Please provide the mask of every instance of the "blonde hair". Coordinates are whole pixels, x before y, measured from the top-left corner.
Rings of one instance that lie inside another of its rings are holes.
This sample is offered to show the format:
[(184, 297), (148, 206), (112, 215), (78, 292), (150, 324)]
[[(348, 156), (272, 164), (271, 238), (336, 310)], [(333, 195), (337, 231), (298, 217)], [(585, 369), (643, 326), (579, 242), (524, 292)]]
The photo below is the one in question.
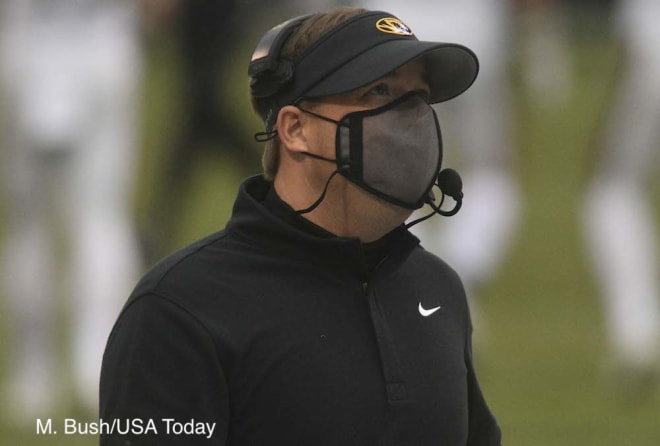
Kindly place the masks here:
[[(280, 58), (293, 61), (324, 34), (331, 29), (350, 18), (367, 11), (367, 9), (351, 7), (339, 7), (323, 13), (317, 13), (304, 20), (293, 32), (282, 48)], [(266, 142), (262, 159), (262, 164), (265, 178), (271, 180), (276, 176), (279, 166), (281, 143), (279, 137), (275, 136)], [(252, 109), (263, 118), (270, 112), (268, 98), (258, 98), (251, 96)]]

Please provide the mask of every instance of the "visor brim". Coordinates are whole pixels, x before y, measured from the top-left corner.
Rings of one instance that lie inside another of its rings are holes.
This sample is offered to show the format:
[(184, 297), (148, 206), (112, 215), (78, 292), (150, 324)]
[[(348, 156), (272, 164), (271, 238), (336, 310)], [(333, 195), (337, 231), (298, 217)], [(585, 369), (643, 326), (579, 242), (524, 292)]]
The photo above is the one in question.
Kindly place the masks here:
[(479, 70), (478, 59), (471, 50), (461, 45), (450, 43), (427, 42), (414, 40), (391, 40), (369, 49), (355, 57), (319, 82), (302, 95), (309, 98), (340, 94), (362, 87), (387, 75), (409, 62), (423, 56), (425, 60), (430, 88), (430, 104), (446, 101), (460, 95), (474, 83)]

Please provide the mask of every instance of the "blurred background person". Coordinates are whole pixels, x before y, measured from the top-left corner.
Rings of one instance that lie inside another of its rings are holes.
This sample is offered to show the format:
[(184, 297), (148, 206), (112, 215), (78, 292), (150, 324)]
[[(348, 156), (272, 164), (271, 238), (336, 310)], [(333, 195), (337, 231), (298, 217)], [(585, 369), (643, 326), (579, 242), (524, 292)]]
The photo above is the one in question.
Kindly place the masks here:
[[(132, 220), (132, 185), (138, 151), (136, 130), (139, 107), (140, 52), (138, 42), (138, 3), (130, 0), (4, 0), (0, 17), (0, 60), (2, 172), (6, 220), (2, 277), (11, 354), (7, 363), (7, 406), (14, 420), (33, 426), (37, 416), (53, 416), (53, 411), (71, 403), (90, 414), (96, 413), (99, 375), (102, 352), (112, 324), (141, 267)], [(62, 335), (69, 340), (66, 352), (59, 348)]]
[(512, 23), (513, 4), (509, 1), (475, 0), (454, 1), (440, 0), (429, 2), (422, 0), (409, 0), (405, 2), (368, 0), (365, 7), (387, 11), (406, 17), (406, 23), (419, 35), (438, 41), (461, 41), (474, 50), (480, 62), (480, 75), (469, 92), (454, 102), (436, 106), (443, 135), (444, 146), (454, 148), (444, 152), (460, 155), (455, 158), (446, 157), (444, 163), (458, 171), (463, 179), (464, 202), (459, 213), (449, 219), (431, 219), (418, 225), (413, 230), (420, 238), (424, 247), (444, 259), (457, 270), (472, 298), (488, 283), (507, 253), (519, 221), (520, 207), (520, 195), (514, 171), (514, 137), (515, 119), (510, 88), (509, 70), (513, 32)]
[[(275, 17), (285, 18), (324, 10), (340, 3), (332, 0), (278, 0), (266, 4), (253, 0), (146, 0), (153, 34), (171, 38), (178, 77), (171, 87), (177, 107), (172, 139), (165, 143), (164, 158), (159, 168), (158, 179), (155, 189), (159, 191), (147, 205), (145, 222), (141, 226), (141, 239), (147, 263), (151, 264), (170, 252), (185, 219), (181, 211), (194, 193), (194, 179), (200, 164), (210, 160), (228, 164), (238, 172), (237, 178), (261, 172), (261, 144), (256, 142), (244, 128), (253, 116), (242, 113), (228, 97), (227, 89), (236, 89), (236, 60), (245, 60), (250, 49), (244, 46), (250, 34), (262, 29), (261, 20), (267, 23)], [(261, 12), (257, 17), (253, 12), (257, 9)]]
[(164, 152), (166, 155), (161, 167), (160, 180), (156, 188), (159, 192), (149, 205), (148, 216), (141, 235), (144, 245), (148, 263), (153, 263), (172, 249), (171, 243), (179, 229), (181, 218), (177, 218), (190, 196), (194, 176), (199, 162), (209, 155), (215, 158), (224, 153), (237, 169), (247, 175), (260, 171), (259, 146), (241, 130), (241, 115), (235, 111), (235, 104), (223, 99), (223, 87), (231, 83), (231, 77), (237, 57), (237, 49), (246, 37), (246, 31), (253, 26), (240, 11), (242, 4), (237, 0), (210, 1), (206, 0), (148, 0), (149, 8), (157, 33), (172, 36), (179, 78), (171, 90), (176, 91), (177, 119), (173, 138)]
[(618, 83), (599, 143), (599, 153), (585, 198), (583, 215), (584, 233), (593, 264), (598, 287), (603, 299), (610, 352), (610, 364), (623, 387), (629, 388), (630, 383), (641, 385), (648, 384), (657, 376), (660, 356), (660, 262), (658, 250), (658, 224), (655, 220), (651, 184), (658, 178), (660, 139), (660, 28), (656, 23), (660, 13), (660, 2), (653, 0), (620, 0), (616, 6), (616, 32), (622, 46), (623, 58)]

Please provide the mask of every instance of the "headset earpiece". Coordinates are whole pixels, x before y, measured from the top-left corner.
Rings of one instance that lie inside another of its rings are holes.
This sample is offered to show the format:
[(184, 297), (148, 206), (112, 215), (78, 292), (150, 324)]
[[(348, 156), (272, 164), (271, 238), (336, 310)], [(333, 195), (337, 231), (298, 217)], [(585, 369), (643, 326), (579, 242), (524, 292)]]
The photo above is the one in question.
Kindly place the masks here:
[(252, 96), (260, 98), (268, 97), (274, 94), (283, 86), (293, 78), (294, 66), (290, 60), (280, 59), (275, 67), (251, 76), (250, 83), (250, 87)]
[(293, 62), (280, 58), (281, 49), (291, 34), (309, 15), (304, 15), (289, 20), (271, 29), (262, 37), (253, 53), (248, 69), (248, 74), (250, 78), (250, 87), (252, 96), (259, 98), (264, 98), (277, 93), (279, 89), (293, 78), (294, 70)]

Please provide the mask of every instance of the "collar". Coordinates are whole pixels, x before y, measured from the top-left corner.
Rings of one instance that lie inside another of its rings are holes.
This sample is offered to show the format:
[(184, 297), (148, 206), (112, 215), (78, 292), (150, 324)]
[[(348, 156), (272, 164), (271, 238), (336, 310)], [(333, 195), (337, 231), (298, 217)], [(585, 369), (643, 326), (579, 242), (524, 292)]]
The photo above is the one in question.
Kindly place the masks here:
[(290, 205), (282, 200), (271, 183), (268, 191), (263, 202), (263, 206), (276, 216), (289, 224), (293, 227), (312, 235), (324, 238), (329, 238), (336, 237), (335, 235), (298, 214), (295, 211)]
[(250, 240), (282, 256), (286, 256), (328, 265), (336, 269), (344, 268), (369, 274), (385, 258), (405, 259), (420, 241), (402, 225), (374, 243), (362, 244), (358, 238), (339, 237), (314, 224), (303, 217), (298, 215), (278, 197), (271, 182), (264, 179), (261, 174), (247, 179), (241, 184), (231, 217), (226, 229), (244, 239)]

